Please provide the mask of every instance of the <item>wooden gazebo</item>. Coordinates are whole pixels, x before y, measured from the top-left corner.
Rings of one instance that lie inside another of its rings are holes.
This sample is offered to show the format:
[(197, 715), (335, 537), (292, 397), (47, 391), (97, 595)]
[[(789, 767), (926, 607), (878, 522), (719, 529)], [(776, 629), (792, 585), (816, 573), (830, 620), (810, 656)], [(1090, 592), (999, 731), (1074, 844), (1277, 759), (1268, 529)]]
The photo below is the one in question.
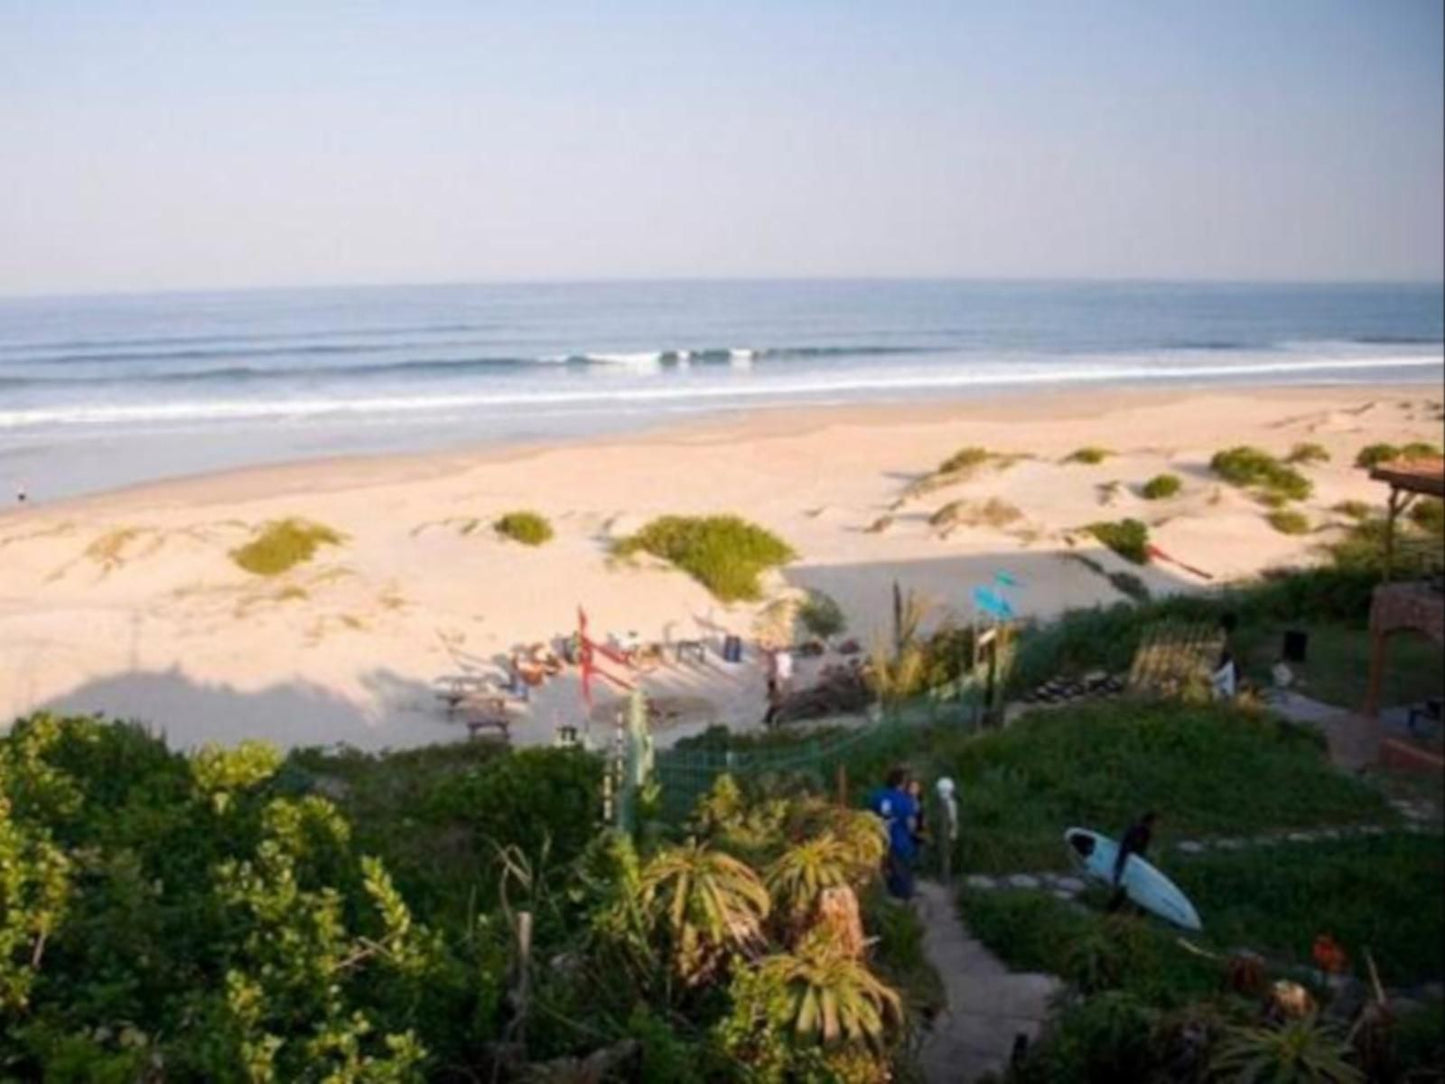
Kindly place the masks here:
[(1371, 652), (1369, 680), (1363, 714), (1370, 719), (1378, 719), (1389, 637), (1400, 631), (1411, 630), (1422, 632), (1440, 644), (1445, 644), (1445, 597), (1439, 581), (1392, 582), (1397, 520), (1419, 496), (1445, 498), (1445, 458), (1431, 457), (1382, 463), (1371, 470), (1371, 478), (1386, 483), (1390, 488), (1387, 515), (1385, 547), (1385, 582), (1374, 590), (1370, 616)]

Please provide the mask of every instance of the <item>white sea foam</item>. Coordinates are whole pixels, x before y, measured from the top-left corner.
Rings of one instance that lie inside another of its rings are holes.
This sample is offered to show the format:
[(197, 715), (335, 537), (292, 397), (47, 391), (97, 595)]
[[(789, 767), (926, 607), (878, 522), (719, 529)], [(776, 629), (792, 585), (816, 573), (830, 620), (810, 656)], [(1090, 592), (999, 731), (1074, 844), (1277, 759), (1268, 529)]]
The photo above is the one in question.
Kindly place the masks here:
[(256, 421), (354, 415), (413, 415), (441, 411), (593, 404), (609, 408), (616, 404), (745, 401), (856, 394), (862, 392), (902, 393), (935, 390), (1119, 382), (1155, 383), (1182, 380), (1304, 376), (1392, 369), (1427, 370), (1445, 365), (1445, 357), (1420, 355), (1325, 358), (1254, 355), (1251, 360), (1228, 363), (1191, 363), (1097, 359), (1073, 365), (994, 365), (907, 371), (844, 369), (831, 373), (815, 371), (793, 377), (720, 379), (710, 382), (652, 382), (622, 387), (592, 383), (565, 390), (506, 390), (409, 395), (89, 404), (0, 410), (0, 431), (50, 426), (94, 426), (211, 420)]

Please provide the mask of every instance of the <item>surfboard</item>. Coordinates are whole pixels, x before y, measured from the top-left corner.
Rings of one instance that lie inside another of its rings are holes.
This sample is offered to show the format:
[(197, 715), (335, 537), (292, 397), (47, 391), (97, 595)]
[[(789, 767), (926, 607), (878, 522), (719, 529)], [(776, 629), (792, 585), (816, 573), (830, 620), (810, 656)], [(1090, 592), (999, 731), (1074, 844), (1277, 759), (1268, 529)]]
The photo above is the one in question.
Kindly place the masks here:
[[(1202, 923), (1193, 905), (1180, 889), (1161, 872), (1141, 857), (1131, 854), (1127, 860), (1119, 882), (1129, 899), (1145, 910), (1182, 928), (1197, 931), (1202, 929)], [(1063, 833), (1065, 841), (1088, 875), (1106, 884), (1113, 885), (1113, 870), (1120, 844), (1110, 838), (1087, 829), (1074, 827)]]

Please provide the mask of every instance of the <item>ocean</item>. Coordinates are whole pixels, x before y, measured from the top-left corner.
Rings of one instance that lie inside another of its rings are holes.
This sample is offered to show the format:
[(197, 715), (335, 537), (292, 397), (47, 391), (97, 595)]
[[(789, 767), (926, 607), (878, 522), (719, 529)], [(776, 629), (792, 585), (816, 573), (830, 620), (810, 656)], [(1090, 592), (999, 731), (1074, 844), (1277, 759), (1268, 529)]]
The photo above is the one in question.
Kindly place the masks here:
[(0, 299), (0, 498), (22, 487), (38, 502), (165, 477), (309, 457), (425, 450), (618, 432), (708, 412), (821, 404), (902, 402), (978, 396), (1024, 387), (1441, 382), (1445, 336), (1445, 296), (1440, 285), (1310, 285), (888, 281), (763, 281), (415, 286)]

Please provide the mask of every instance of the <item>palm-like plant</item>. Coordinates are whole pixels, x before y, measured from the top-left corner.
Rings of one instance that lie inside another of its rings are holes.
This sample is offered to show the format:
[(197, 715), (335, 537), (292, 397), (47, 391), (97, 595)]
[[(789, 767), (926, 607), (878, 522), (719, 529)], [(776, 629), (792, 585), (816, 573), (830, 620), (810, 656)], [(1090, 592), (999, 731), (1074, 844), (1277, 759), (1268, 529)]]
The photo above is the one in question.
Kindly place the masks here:
[(769, 866), (765, 873), (764, 882), (777, 906), (795, 924), (805, 923), (815, 912), (823, 892), (828, 889), (849, 886), (853, 858), (848, 846), (831, 832), (826, 831), (817, 836), (794, 845)]
[(1261, 1084), (1364, 1084), (1364, 1073), (1344, 1059), (1351, 1053), (1346, 1043), (1314, 1014), (1287, 1021), (1276, 1027), (1241, 1027), (1232, 1029), (1221, 1043), (1211, 1061), (1210, 1071), (1213, 1079), (1254, 1082)]
[(900, 995), (875, 976), (861, 961), (841, 952), (826, 936), (814, 935), (807, 938), (794, 952), (770, 956), (759, 965), (759, 976), (768, 987), (779, 990), (786, 1001), (786, 1019), (798, 1039), (829, 1044), (840, 1042), (861, 1042), (875, 1049), (882, 1047), (890, 1031), (900, 1025), (903, 1017)]
[(727, 952), (744, 951), (760, 942), (761, 924), (770, 911), (769, 893), (752, 869), (739, 860), (695, 841), (661, 850), (644, 866), (639, 885), (639, 902), (653, 930), (664, 932), (672, 952), (675, 971), (686, 982), (694, 985), (708, 976)]

